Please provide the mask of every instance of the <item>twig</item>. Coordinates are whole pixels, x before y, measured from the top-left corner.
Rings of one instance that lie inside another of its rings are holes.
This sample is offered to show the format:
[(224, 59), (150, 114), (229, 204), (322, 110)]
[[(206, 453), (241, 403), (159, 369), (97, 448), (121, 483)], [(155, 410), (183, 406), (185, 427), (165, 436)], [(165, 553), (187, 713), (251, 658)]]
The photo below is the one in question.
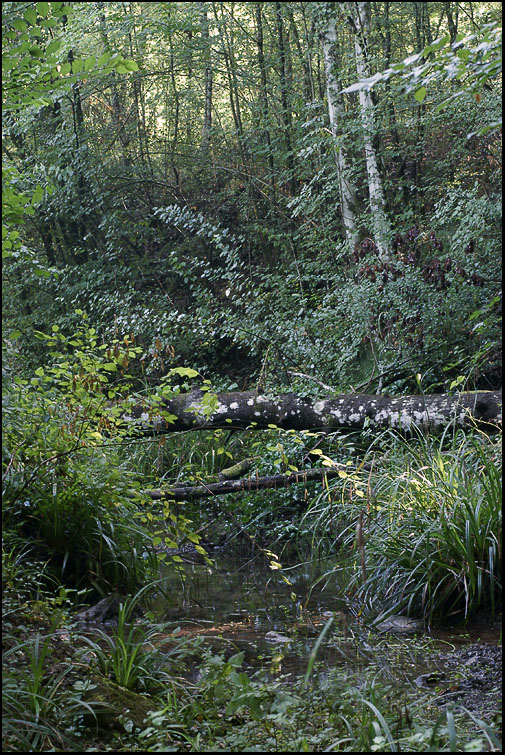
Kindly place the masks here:
[(317, 383), (323, 388), (331, 393), (335, 393), (335, 388), (329, 386), (325, 384), (316, 378), (312, 376), (303, 373), (287, 370), (287, 374), (304, 378), (311, 380)]

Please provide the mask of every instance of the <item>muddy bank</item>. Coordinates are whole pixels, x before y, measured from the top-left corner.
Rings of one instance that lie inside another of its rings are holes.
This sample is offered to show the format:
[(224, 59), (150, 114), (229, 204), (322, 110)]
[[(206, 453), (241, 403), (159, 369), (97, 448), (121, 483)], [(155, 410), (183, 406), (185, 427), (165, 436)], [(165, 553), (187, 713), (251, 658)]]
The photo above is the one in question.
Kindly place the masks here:
[(489, 716), (502, 710), (502, 646), (486, 643), (474, 643), (448, 653), (440, 653), (440, 660), (446, 670), (439, 680), (436, 680), (436, 688), (434, 692), (437, 696), (437, 705), (444, 706), (451, 704), (462, 705), (477, 717), (489, 720)]

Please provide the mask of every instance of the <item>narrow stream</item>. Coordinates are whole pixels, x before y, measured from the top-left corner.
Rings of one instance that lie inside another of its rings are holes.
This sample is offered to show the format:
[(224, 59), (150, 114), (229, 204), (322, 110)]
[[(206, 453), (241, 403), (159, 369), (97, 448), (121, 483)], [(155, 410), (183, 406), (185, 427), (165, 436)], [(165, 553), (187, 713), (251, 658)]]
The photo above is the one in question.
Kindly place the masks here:
[[(269, 675), (287, 674), (297, 676), (305, 674), (310, 655), (328, 618), (327, 612), (345, 611), (345, 603), (334, 598), (339, 591), (335, 574), (321, 581), (315, 588), (311, 589), (317, 578), (329, 570), (334, 562), (314, 562), (302, 564), (284, 571), (292, 585), (285, 583), (278, 572), (272, 570), (258, 559), (241, 564), (237, 561), (219, 561), (214, 569), (198, 564), (185, 564), (180, 576), (170, 567), (166, 568), (164, 586), (168, 597), (158, 596), (153, 608), (159, 619), (181, 629), (183, 635), (197, 634), (206, 638), (216, 652), (221, 651), (227, 656), (240, 651), (245, 651), (245, 665), (251, 669), (263, 668)], [(367, 664), (375, 664), (386, 678), (411, 686), (423, 675), (442, 670), (433, 648), (448, 652), (455, 647), (479, 641), (496, 644), (500, 641), (498, 630), (469, 629), (459, 632), (436, 630), (418, 635), (415, 640), (410, 636), (381, 635), (357, 624), (353, 618), (340, 622), (337, 613), (337, 620), (318, 650), (316, 670), (320, 675), (333, 666), (344, 666), (355, 671)]]

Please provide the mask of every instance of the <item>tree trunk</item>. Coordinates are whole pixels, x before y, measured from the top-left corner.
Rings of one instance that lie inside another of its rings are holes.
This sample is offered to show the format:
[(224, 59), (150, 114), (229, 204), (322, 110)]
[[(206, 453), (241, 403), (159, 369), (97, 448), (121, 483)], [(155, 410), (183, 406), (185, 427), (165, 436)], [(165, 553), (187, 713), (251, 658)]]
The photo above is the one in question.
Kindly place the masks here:
[[(378, 250), (380, 259), (387, 261), (390, 257), (390, 226), (386, 211), (385, 201), (382, 177), (379, 168), (379, 161), (375, 144), (377, 131), (375, 122), (374, 107), (371, 92), (361, 88), (359, 93), (366, 163), (367, 168), (370, 204), (374, 237)], [(370, 76), (367, 47), (370, 37), (370, 4), (365, 2), (342, 3), (349, 14), (349, 18), (354, 34), (356, 66), (358, 79), (363, 80)]]
[[(446, 15), (448, 23), (450, 38), (451, 46), (456, 40), (458, 31), (457, 24), (457, 16), (458, 15), (454, 16), (452, 10), (452, 4), (449, 2), (445, 2), (444, 5)], [(456, 8), (456, 15), (457, 13), (457, 6)]]
[(260, 70), (261, 94), (262, 101), (263, 131), (264, 137), (267, 147), (269, 170), (269, 181), (272, 188), (273, 200), (275, 204), (276, 198), (274, 161), (270, 134), (269, 123), (268, 86), (267, 82), (266, 65), (264, 54), (263, 39), (263, 27), (261, 7), (261, 3), (255, 3), (255, 13), (257, 36), (257, 49), (258, 63)]
[(338, 40), (335, 20), (331, 19), (321, 37), (325, 66), (329, 117), (331, 130), (335, 144), (336, 159), (340, 193), (341, 213), (344, 229), (348, 245), (352, 252), (358, 240), (354, 208), (356, 203), (354, 189), (349, 179), (349, 171), (347, 163), (346, 151), (339, 137), (340, 126), (344, 113), (344, 106), (342, 101), (341, 86), (336, 74), (341, 69), (338, 51)]
[(204, 119), (201, 138), (201, 148), (204, 153), (208, 151), (210, 143), (210, 134), (212, 119), (212, 82), (213, 76), (212, 72), (211, 49), (209, 26), (206, 3), (200, 3), (201, 9), (201, 15), (202, 33), (204, 49), (205, 67), (205, 96)]
[(222, 19), (217, 12), (216, 4), (213, 2), (213, 10), (218, 30), (221, 43), (221, 53), (225, 62), (226, 72), (228, 83), (230, 104), (235, 128), (236, 137), (243, 166), (247, 165), (247, 158), (244, 139), (244, 132), (241, 113), (240, 102), (236, 72), (237, 67), (234, 56), (232, 29), (229, 34), (227, 23), (223, 23)]
[(455, 396), (440, 394), (420, 396), (391, 397), (379, 395), (353, 394), (312, 400), (292, 394), (285, 394), (275, 397), (259, 396), (255, 391), (226, 393), (214, 395), (195, 390), (187, 394), (181, 394), (172, 399), (158, 399), (157, 403), (133, 405), (123, 417), (127, 421), (134, 421), (143, 435), (187, 430), (221, 428), (264, 429), (273, 426), (283, 429), (336, 431), (341, 430), (361, 430), (369, 425), (376, 429), (392, 428), (406, 434), (417, 429), (434, 432), (440, 431), (453, 421), (457, 427), (471, 427), (476, 425), (490, 431), (501, 427), (501, 392), (479, 392), (461, 393)]
[[(388, 78), (384, 85), (387, 101), (387, 108), (389, 123), (389, 128), (391, 135), (393, 146), (393, 162), (395, 166), (395, 173), (396, 183), (402, 193), (404, 205), (407, 205), (409, 201), (409, 194), (406, 182), (403, 179), (405, 171), (406, 158), (402, 154), (402, 148), (397, 124), (394, 100), (391, 90), (391, 83)], [(391, 64), (392, 52), (390, 11), (390, 2), (384, 2), (384, 20), (378, 19), (378, 28), (381, 33), (383, 45), (384, 63), (383, 68), (390, 68)]]
[(307, 85), (308, 101), (312, 103), (316, 100), (316, 96), (313, 75), (313, 66), (312, 55), (314, 47), (315, 29), (315, 24), (314, 19), (311, 20), (310, 31), (307, 25), (307, 21), (305, 9), (305, 4), (302, 4), (301, 9), (304, 31), (304, 39), (307, 58), (306, 61)]
[(292, 120), (291, 107), (288, 97), (288, 82), (286, 70), (287, 46), (284, 40), (284, 24), (281, 3), (275, 2), (275, 10), (278, 40), (280, 71), (280, 85), (282, 112), (282, 117), (286, 155), (286, 162), (289, 174), (289, 182), (290, 192), (293, 197), (296, 193), (296, 184), (293, 155), (292, 136)]
[[(167, 147), (170, 153), (170, 163), (175, 182), (175, 187), (177, 194), (181, 194), (181, 186), (179, 170), (176, 163), (176, 151), (178, 147), (179, 133), (180, 103), (179, 93), (175, 76), (174, 55), (174, 51), (172, 39), (172, 35), (169, 33), (168, 37), (170, 57), (170, 75), (172, 86), (172, 91), (174, 107), (173, 122), (173, 128), (172, 137), (170, 141), (170, 133), (167, 133)], [(169, 112), (169, 106), (170, 98), (167, 91), (167, 115)]]
[[(121, 99), (116, 73), (113, 70), (110, 75), (111, 81), (112, 107), (112, 116), (115, 128), (118, 135), (122, 150), (124, 163), (128, 169), (131, 165), (131, 159), (129, 151), (130, 138), (126, 126), (128, 117), (124, 112), (123, 105)], [(101, 1), (98, 5), (101, 11), (100, 20), (100, 34), (103, 46), (104, 52), (113, 52), (109, 40), (107, 33), (105, 10), (105, 3)]]

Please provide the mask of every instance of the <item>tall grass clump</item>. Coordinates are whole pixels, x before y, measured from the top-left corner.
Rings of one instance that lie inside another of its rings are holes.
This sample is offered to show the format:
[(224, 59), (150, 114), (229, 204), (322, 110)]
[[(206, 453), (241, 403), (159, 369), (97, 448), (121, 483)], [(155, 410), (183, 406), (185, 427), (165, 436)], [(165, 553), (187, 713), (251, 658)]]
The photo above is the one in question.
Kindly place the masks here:
[(484, 609), (494, 615), (501, 590), (501, 445), (480, 436), (459, 434), (446, 449), (443, 441), (421, 438), (409, 442), (393, 441), (386, 473), (376, 479), (375, 498), (369, 504), (367, 558), (370, 562), (370, 577), (360, 590), (373, 603), (377, 597), (387, 603), (400, 604), (412, 613), (422, 613), (428, 620), (465, 619)]
[[(177, 636), (179, 627), (167, 635), (160, 632), (161, 627), (157, 624), (138, 623), (135, 619), (135, 613), (142, 595), (156, 583), (152, 583), (145, 586), (134, 595), (119, 604), (117, 622), (110, 632), (95, 628), (92, 637), (82, 635), (79, 639), (92, 649), (93, 664), (102, 676), (129, 690), (152, 692), (164, 687), (173, 688), (174, 680), (171, 674), (176, 662), (180, 663), (184, 656), (192, 650), (187, 647), (195, 648), (201, 643), (182, 640)], [(170, 661), (171, 669), (167, 668)]]
[[(81, 735), (82, 719), (85, 712), (94, 717), (93, 707), (81, 698), (85, 683), (81, 684), (79, 691), (73, 689), (67, 678), (72, 671), (72, 664), (62, 664), (57, 671), (50, 671), (50, 665), (53, 660), (52, 629), (48, 635), (36, 634), (32, 640), (18, 644), (3, 654), (4, 673), (2, 675), (2, 735), (4, 746), (9, 750), (33, 752), (54, 747), (67, 749), (77, 747), (75, 737)], [(7, 669), (17, 654), (27, 658), (27, 667), (25, 671), (17, 670), (15, 659), (12, 668)]]
[[(325, 492), (314, 504), (312, 512), (320, 532), (331, 523), (340, 533), (340, 553), (347, 558), (347, 596), (357, 611), (369, 614), (400, 612), (425, 617), (428, 622), (465, 621), (482, 610), (493, 617), (498, 612), (501, 592), (501, 439), (459, 432), (450, 439), (419, 436), (408, 441), (390, 433), (378, 439), (368, 450), (369, 475), (365, 485), (357, 486), (350, 479), (330, 484), (331, 504)], [(362, 523), (361, 548), (356, 536), (356, 524), (361, 519)]]

